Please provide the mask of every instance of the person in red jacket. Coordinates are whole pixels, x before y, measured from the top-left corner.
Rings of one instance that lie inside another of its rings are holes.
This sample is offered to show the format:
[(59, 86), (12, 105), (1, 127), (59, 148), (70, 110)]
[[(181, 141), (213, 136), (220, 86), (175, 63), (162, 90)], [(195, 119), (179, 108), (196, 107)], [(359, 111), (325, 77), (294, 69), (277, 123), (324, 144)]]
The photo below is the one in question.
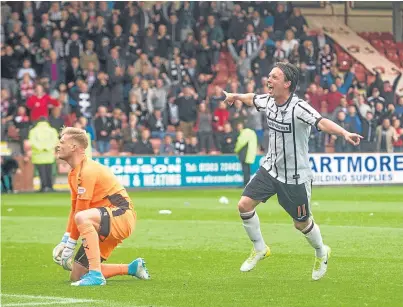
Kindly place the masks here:
[(35, 85), (35, 93), (27, 101), (26, 105), (30, 112), (31, 121), (33, 122), (37, 121), (41, 117), (48, 118), (49, 112), (49, 105), (57, 106), (56, 107), (60, 105), (59, 101), (50, 97), (49, 95), (44, 92), (44, 87), (40, 84)]
[(229, 119), (229, 112), (227, 109), (226, 105), (222, 100), (219, 104), (218, 108), (214, 111), (213, 118), (214, 119), (213, 123), (213, 127), (215, 131), (222, 132), (224, 129), (224, 125)]
[(327, 95), (326, 99), (328, 103), (328, 111), (329, 113), (333, 113), (333, 112), (340, 103), (341, 98), (342, 98), (345, 96), (339, 92), (338, 92), (337, 88), (335, 84), (333, 84), (330, 86), (330, 90), (328, 94)]

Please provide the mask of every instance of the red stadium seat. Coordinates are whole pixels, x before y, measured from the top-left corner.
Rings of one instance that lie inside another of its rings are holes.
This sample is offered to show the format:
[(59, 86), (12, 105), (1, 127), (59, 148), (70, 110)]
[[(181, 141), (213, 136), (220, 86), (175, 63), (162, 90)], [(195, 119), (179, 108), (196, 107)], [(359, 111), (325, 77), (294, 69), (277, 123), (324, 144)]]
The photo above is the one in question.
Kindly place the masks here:
[(384, 40), (383, 43), (386, 49), (387, 48), (396, 48), (396, 43), (392, 40)]
[(399, 58), (402, 62), (403, 60), (403, 52), (401, 51), (399, 55)]
[(365, 72), (356, 72), (355, 75), (356, 79), (360, 82), (365, 82), (366, 78), (366, 76), (367, 76)]
[(379, 39), (380, 37), (380, 33), (378, 32), (370, 32), (369, 35), (369, 39), (371, 40), (375, 39)]
[(381, 40), (375, 39), (373, 40), (371, 40), (370, 43), (376, 48), (380, 47), (383, 48), (384, 46), (383, 42)]
[(398, 42), (397, 41), (396, 46), (399, 50), (403, 50), (403, 42)]
[(393, 34), (389, 32), (381, 32), (379, 37), (384, 40), (394, 40)]
[(355, 69), (355, 72), (358, 73), (366, 73), (366, 69), (362, 64), (358, 63), (357, 63), (353, 65)]
[(399, 61), (399, 57), (398, 57), (397, 53), (394, 52), (390, 53), (388, 52), (386, 55), (389, 60), (393, 62), (395, 61)]

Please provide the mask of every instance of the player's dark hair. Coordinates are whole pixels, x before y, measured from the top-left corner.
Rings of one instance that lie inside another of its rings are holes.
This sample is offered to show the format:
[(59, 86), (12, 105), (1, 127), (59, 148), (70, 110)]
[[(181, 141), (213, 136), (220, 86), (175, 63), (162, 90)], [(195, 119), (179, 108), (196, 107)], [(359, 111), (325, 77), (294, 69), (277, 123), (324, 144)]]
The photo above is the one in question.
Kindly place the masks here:
[(289, 90), (291, 94), (292, 93), (296, 90), (298, 82), (299, 82), (299, 77), (300, 73), (299, 68), (294, 65), (290, 63), (277, 62), (274, 66), (275, 67), (279, 68), (283, 73), (285, 77), (285, 81), (290, 81), (291, 83)]

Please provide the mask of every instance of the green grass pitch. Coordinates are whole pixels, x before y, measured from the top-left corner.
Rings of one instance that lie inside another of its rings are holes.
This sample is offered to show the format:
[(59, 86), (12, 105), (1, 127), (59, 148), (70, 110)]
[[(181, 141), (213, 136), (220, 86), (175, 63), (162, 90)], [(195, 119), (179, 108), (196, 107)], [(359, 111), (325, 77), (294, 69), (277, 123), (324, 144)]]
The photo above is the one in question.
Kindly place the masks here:
[[(151, 281), (141, 281), (126, 276), (110, 279), (105, 287), (87, 288), (76, 288), (69, 285), (67, 272), (52, 262), (52, 250), (63, 235), (70, 204), (69, 193), (9, 195), (2, 196), (1, 246), (2, 250), (1, 268), (2, 306), (109, 306), (220, 307), (229, 306), (252, 307), (256, 306), (285, 307), (334, 307), (355, 306), (394, 307), (403, 306), (403, 188), (398, 186), (384, 187), (358, 187), (314, 188), (312, 202), (314, 217), (320, 226), (325, 243), (333, 247), (327, 277), (317, 282), (311, 281), (314, 253), (301, 233), (293, 228), (291, 221), (274, 197), (258, 208), (263, 234), (272, 251), (272, 256), (258, 264), (255, 270), (245, 274), (239, 271), (240, 266), (249, 254), (251, 246), (237, 212), (237, 202), (242, 190), (164, 190), (131, 192), (138, 214), (137, 230), (111, 256), (108, 263), (126, 263), (140, 256), (145, 258), (152, 277)], [(231, 202), (227, 205), (219, 204), (218, 199), (225, 195)], [(171, 209), (172, 215), (159, 215), (161, 209)]]

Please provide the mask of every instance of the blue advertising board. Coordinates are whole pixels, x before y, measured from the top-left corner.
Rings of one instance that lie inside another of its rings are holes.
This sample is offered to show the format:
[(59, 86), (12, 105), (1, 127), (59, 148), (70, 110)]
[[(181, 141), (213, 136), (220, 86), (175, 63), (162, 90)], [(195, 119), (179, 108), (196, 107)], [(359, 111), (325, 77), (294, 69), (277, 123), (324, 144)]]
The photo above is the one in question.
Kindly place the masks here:
[[(94, 157), (94, 160), (109, 167), (125, 187), (138, 188), (173, 187), (237, 187), (243, 185), (243, 178), (241, 166), (236, 155), (199, 155), (197, 156), (141, 156), (119, 157)], [(403, 183), (403, 154), (312, 154), (310, 158), (314, 179), (314, 185), (363, 184), (376, 184)], [(256, 160), (251, 169), (252, 175), (256, 172), (264, 156), (257, 156)]]

